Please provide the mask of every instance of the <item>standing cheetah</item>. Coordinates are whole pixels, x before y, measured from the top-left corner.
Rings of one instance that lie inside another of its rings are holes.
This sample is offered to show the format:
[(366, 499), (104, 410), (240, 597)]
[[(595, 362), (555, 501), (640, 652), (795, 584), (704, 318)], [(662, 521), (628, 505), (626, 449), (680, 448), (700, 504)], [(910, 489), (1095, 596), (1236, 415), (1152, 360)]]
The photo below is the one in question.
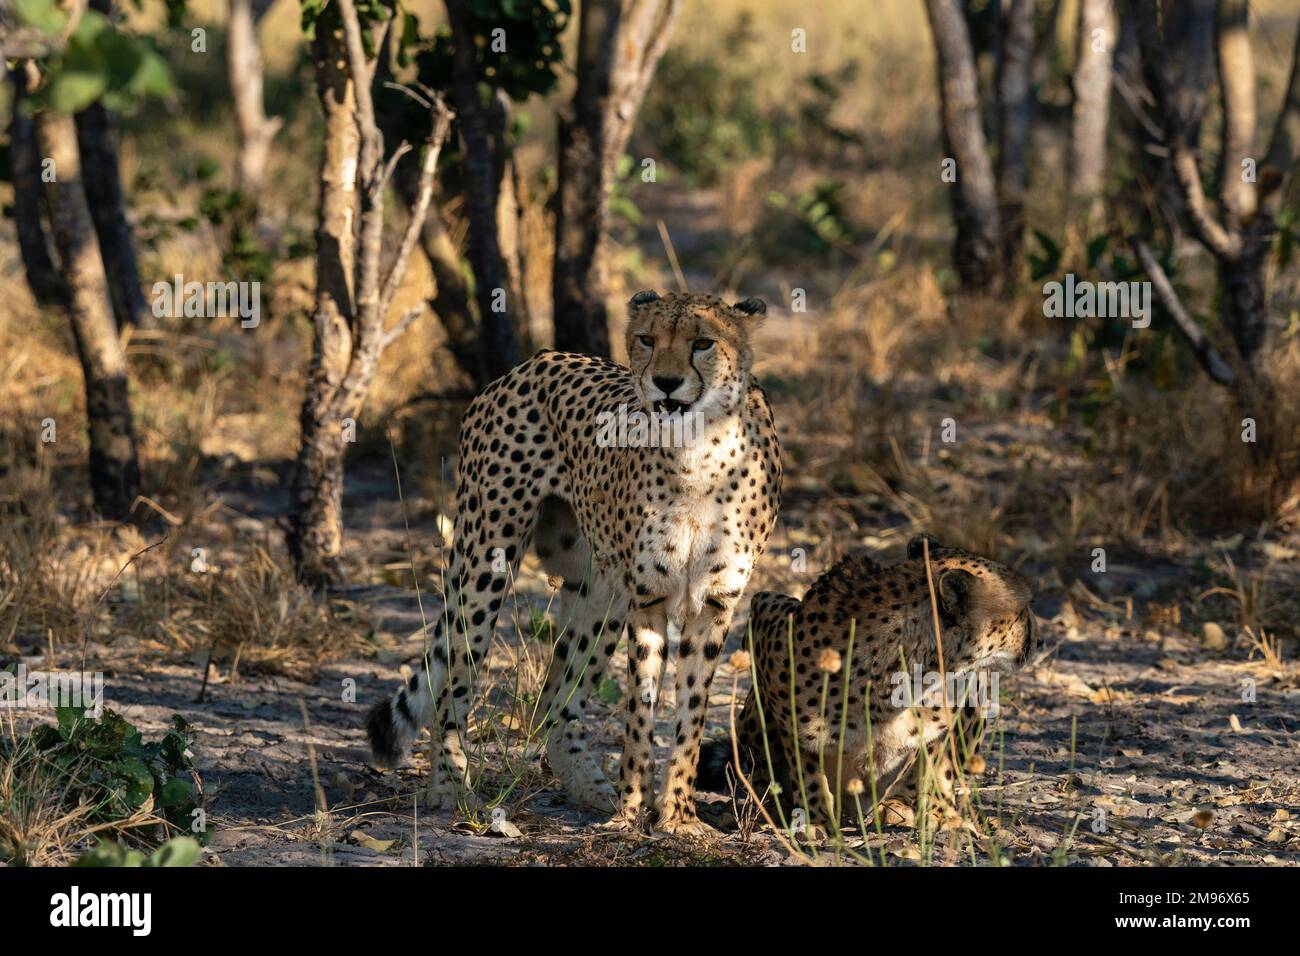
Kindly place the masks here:
[[(463, 741), (474, 670), (487, 649), (512, 569), (531, 540), (546, 571), (566, 578), (561, 632), (545, 685), (547, 756), (572, 800), (615, 813), (616, 825), (635, 826), (654, 804), (653, 717), (668, 648), (668, 626), (679, 629), (673, 744), (656, 823), (667, 832), (698, 832), (694, 788), (708, 691), (736, 604), (769, 537), (778, 510), (781, 473), (778, 444), (766, 395), (751, 377), (751, 335), (767, 306), (754, 297), (730, 306), (714, 296), (644, 292), (630, 299), (626, 344), (631, 369), (591, 356), (544, 351), (491, 384), (471, 403), (462, 425), (456, 522), (444, 617), (436, 625), (424, 668), (391, 698), (373, 708), (366, 723), (376, 760), (391, 766), (424, 724), (436, 723), (431, 799), (446, 807), (469, 781)], [(619, 791), (616, 795), (588, 748), (582, 720), (588, 696), (615, 649), (626, 621), (629, 628), (629, 691)], [(608, 441), (610, 418), (646, 416), (667, 424), (691, 423), (689, 442), (649, 441), (641, 428), (627, 441)]]
[[(1011, 569), (960, 550), (929, 543), (930, 573), (936, 600), (932, 607), (925, 560), (926, 537), (911, 540), (906, 560), (884, 569), (861, 552), (851, 553), (821, 576), (801, 601), (774, 592), (759, 592), (750, 603), (756, 682), (747, 699), (735, 730), (742, 767), (760, 793), (771, 779), (780, 785), (784, 809), (805, 804), (809, 822), (824, 824), (845, 807), (847, 793), (890, 798), (888, 810), (905, 821), (916, 796), (919, 749), (933, 747), (931, 776), (941, 809), (951, 817), (953, 740), (961, 762), (970, 759), (978, 746), (979, 716), (972, 697), (963, 701), (958, 683), (1023, 664), (1035, 641), (1036, 627), (1027, 579)], [(709, 743), (702, 762), (701, 788), (720, 789), (733, 755), (729, 740)], [(941, 670), (933, 623), (936, 609), (940, 625), (944, 674), (949, 678), (950, 708), (945, 716), (938, 681), (916, 693), (913, 684)], [(853, 625), (852, 657), (847, 659), (851, 621)], [(854, 817), (854, 800), (848, 798), (849, 816)], [(947, 733), (961, 719), (951, 742)]]

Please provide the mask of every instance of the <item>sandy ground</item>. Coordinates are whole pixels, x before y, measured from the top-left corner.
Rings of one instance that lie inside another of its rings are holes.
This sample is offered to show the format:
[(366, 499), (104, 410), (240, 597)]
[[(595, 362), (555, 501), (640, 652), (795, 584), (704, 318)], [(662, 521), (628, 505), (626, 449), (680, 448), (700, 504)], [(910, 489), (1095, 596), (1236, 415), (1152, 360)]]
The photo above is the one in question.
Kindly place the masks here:
[[(978, 798), (987, 824), (977, 842), (943, 833), (923, 856), (934, 862), (1094, 865), (1300, 863), (1300, 685), (1294, 660), (1272, 675), (1241, 646), (1208, 648), (1199, 636), (1143, 622), (1142, 607), (1153, 579), (1180, 584), (1188, 569), (1151, 565), (1111, 566), (1105, 597), (1055, 588), (1035, 599), (1045, 644), (1028, 669), (1005, 679), (999, 739), (991, 744)], [(280, 676), (241, 675), (232, 683), (218, 667), (200, 704), (203, 656), (162, 659), (133, 652), (127, 639), (90, 652), (106, 672), (108, 704), (151, 734), (161, 734), (173, 713), (181, 713), (197, 728), (195, 755), (214, 832), (205, 860), (211, 865), (616, 864), (781, 864), (791, 858), (769, 831), (738, 831), (729, 799), (713, 796), (700, 812), (720, 833), (704, 843), (599, 830), (599, 817), (569, 808), (537, 758), (502, 808), (519, 835), (502, 835), (446, 812), (428, 813), (417, 805), (426, 758), (418, 756), (397, 772), (380, 773), (369, 764), (361, 721), (370, 702), (396, 688), (400, 664), (420, 655), (420, 612), (412, 591), (388, 585), (354, 588), (348, 597), (367, 606), (385, 649), (375, 659), (332, 662), (307, 682)], [(384, 479), (372, 474), (353, 485), (354, 547), (387, 553), (404, 541), (398, 504), (378, 493)], [(597, 702), (590, 726), (611, 774), (615, 773), (621, 707)], [(867, 842), (891, 864), (923, 857), (913, 832), (892, 828)], [(724, 733), (734, 677), (725, 652), (711, 698), (710, 731)], [(234, 492), (225, 498), (249, 526), (268, 520), (277, 503)], [(521, 598), (540, 607), (546, 583), (528, 564), (518, 584)], [(786, 548), (803, 506), (791, 503), (765, 562)], [(502, 618), (497, 649), (507, 654), (515, 639), (512, 623)], [(318, 779), (328, 813), (318, 813), (313, 781)], [(732, 627), (731, 646), (739, 646), (744, 615)], [(436, 614), (440, 599), (428, 593), (424, 614)], [(609, 673), (624, 673), (621, 650)], [(355, 701), (346, 699), (347, 679), (355, 681)]]

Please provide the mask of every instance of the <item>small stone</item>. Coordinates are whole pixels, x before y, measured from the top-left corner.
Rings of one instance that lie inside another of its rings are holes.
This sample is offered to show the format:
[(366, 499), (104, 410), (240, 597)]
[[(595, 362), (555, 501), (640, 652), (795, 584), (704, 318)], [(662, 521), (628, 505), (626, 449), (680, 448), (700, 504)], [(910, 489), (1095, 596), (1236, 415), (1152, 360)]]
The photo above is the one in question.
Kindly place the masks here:
[(1212, 651), (1220, 651), (1226, 649), (1228, 643), (1225, 631), (1217, 622), (1208, 621), (1203, 624), (1202, 631), (1202, 645), (1205, 650)]

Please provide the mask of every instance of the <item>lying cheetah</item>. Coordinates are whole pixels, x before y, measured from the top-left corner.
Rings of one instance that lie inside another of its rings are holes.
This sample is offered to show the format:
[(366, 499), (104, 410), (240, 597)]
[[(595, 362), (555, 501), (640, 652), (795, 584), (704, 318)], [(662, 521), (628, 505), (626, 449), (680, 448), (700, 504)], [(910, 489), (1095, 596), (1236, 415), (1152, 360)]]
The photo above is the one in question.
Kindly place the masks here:
[[(1005, 670), (1024, 662), (1035, 641), (1036, 623), (1029, 606), (1030, 586), (1022, 575), (997, 563), (917, 537), (909, 543), (907, 559), (885, 569), (860, 552), (848, 555), (819, 578), (801, 601), (774, 592), (759, 592), (750, 603), (757, 689), (750, 692), (736, 727), (742, 768), (760, 794), (772, 779), (779, 784), (785, 813), (806, 803), (807, 819), (814, 825), (828, 823), (847, 806), (849, 819), (856, 819), (855, 795), (870, 812), (873, 774), (877, 799), (890, 795), (887, 819), (907, 823), (916, 794), (920, 747), (931, 753), (929, 777), (936, 793), (926, 804), (951, 812), (954, 755), (964, 764), (978, 748), (980, 716), (974, 696), (962, 697), (960, 680)], [(709, 743), (702, 762), (701, 789), (719, 789), (733, 756), (729, 740)], [(944, 672), (951, 692), (947, 719), (937, 680), (917, 694), (914, 685), (941, 670), (933, 624), (936, 608), (940, 624)], [(925, 560), (927, 546), (936, 601), (931, 603)], [(792, 658), (795, 678), (792, 695), (790, 671)]]
[[(474, 669), (487, 649), (512, 571), (531, 540), (546, 571), (565, 578), (560, 635), (545, 685), (547, 758), (573, 801), (615, 813), (615, 825), (635, 826), (654, 804), (653, 726), (670, 625), (679, 629), (673, 744), (657, 824), (669, 832), (700, 832), (693, 796), (708, 690), (733, 612), (771, 532), (778, 507), (781, 472), (778, 445), (767, 397), (751, 376), (751, 334), (767, 306), (754, 297), (730, 306), (715, 296), (645, 292), (631, 298), (626, 340), (631, 369), (591, 356), (543, 351), (487, 387), (471, 404), (462, 425), (456, 519), (445, 618), (437, 623), (424, 667), (396, 695), (372, 708), (367, 725), (376, 761), (391, 766), (424, 725), (438, 719), (431, 788), (434, 802), (446, 807), (469, 781), (463, 741)], [(618, 643), (626, 619), (630, 634), (628, 710), (618, 793), (614, 793), (588, 747), (582, 720), (588, 696)], [(651, 439), (644, 426), (610, 442), (612, 419), (634, 420), (646, 412), (692, 439), (676, 442)]]

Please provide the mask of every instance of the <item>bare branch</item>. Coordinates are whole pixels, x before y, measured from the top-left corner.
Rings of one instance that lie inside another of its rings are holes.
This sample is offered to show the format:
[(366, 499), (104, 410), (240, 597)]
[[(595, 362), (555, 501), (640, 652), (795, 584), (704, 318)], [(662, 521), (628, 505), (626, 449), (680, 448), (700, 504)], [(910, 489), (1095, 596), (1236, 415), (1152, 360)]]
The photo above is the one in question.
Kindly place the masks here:
[(1121, 72), (1116, 71), (1113, 77), (1114, 87), (1136, 120), (1153, 139), (1162, 140), (1164, 136), (1162, 130), (1149, 115), (1143, 105), (1139, 93), (1132, 88), (1126, 80)]
[(431, 104), (433, 120), (420, 175), (416, 201), (411, 210), (408, 225), (384, 284), (379, 305), (380, 316), (386, 316), (404, 274), (408, 258), (419, 237), (430, 207), (437, 165), (442, 147), (448, 136), (454, 113), (440, 97), (435, 97)]
[(474, 43), (472, 11), (469, 0), (444, 0), (453, 39), (451, 94), (458, 113), (458, 131), (463, 145), (461, 165), (465, 200), (464, 209), (469, 222), (468, 256), (475, 276), (475, 293), (478, 304), (480, 360), (484, 375), (488, 379), (499, 377), (518, 362), (518, 343), (512, 318), (518, 306), (508, 296), (498, 297), (509, 285), (497, 224), (498, 184), (488, 119), (479, 91), (479, 73)]
[(1292, 57), (1291, 71), (1284, 102), (1276, 121), (1267, 154), (1258, 171), (1259, 191), (1258, 201), (1272, 217), (1276, 215), (1300, 154), (1300, 29), (1298, 27)]
[(382, 340), (381, 349), (386, 348), (403, 335), (408, 328), (418, 319), (425, 309), (425, 302), (421, 303), (407, 310), (395, 325), (385, 333)]
[(1236, 375), (1233, 369), (1214, 349), (1204, 331), (1185, 309), (1166, 273), (1146, 243), (1135, 237), (1129, 241), (1143, 268), (1151, 278), (1152, 284), (1162, 303), (1180, 331), (1189, 342), (1200, 364), (1215, 382), (1227, 386), (1236, 385)]
[(385, 164), (376, 188), (383, 190), (391, 179), (397, 164), (412, 148), (409, 142), (402, 141), (398, 146)]

